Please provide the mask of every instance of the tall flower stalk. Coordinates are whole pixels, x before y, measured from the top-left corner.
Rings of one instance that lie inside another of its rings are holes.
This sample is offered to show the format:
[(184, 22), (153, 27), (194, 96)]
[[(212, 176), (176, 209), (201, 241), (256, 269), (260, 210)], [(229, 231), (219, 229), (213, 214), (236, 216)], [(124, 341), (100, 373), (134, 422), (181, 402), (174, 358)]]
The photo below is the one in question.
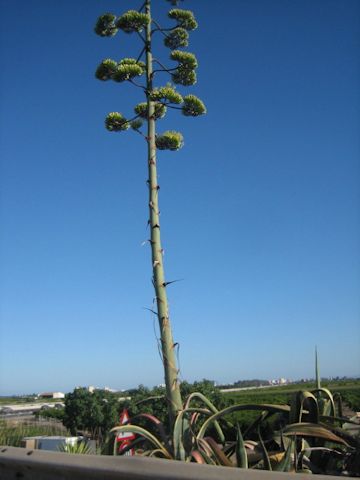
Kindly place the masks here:
[[(179, 109), (185, 116), (198, 116), (207, 112), (202, 101), (194, 95), (183, 96), (176, 91), (175, 84), (189, 86), (196, 83), (197, 60), (194, 54), (178, 49), (188, 46), (189, 31), (198, 27), (192, 11), (173, 8), (168, 13), (168, 17), (176, 22), (175, 26), (164, 29), (153, 19), (151, 11), (151, 0), (146, 0), (138, 11), (131, 10), (118, 17), (111, 13), (107, 13), (98, 18), (94, 31), (101, 36), (114, 36), (120, 29), (126, 33), (136, 33), (142, 43), (142, 48), (137, 58), (125, 58), (119, 61), (108, 59), (103, 60), (96, 70), (96, 77), (103, 81), (112, 80), (119, 83), (127, 81), (143, 90), (147, 101), (136, 105), (134, 109), (135, 115), (130, 119), (125, 118), (120, 112), (112, 112), (105, 118), (105, 126), (109, 131), (116, 132), (131, 129), (143, 136), (147, 144), (149, 203), (149, 216), (151, 256), (154, 286), (161, 342), (161, 348), (170, 423), (173, 424), (177, 414), (182, 408), (182, 404), (173, 336), (171, 327), (166, 287), (170, 283), (165, 280), (159, 213), (159, 189), (157, 169), (157, 150), (177, 150), (183, 146), (183, 138), (180, 132), (167, 131), (160, 135), (156, 134), (156, 122), (165, 116), (167, 108)], [(152, 38), (155, 33), (161, 33), (164, 37), (164, 45), (171, 50), (170, 59), (178, 63), (176, 67), (167, 67), (153, 56)], [(165, 73), (171, 76), (171, 83), (161, 86), (154, 86), (157, 73)], [(144, 120), (147, 125), (146, 135), (142, 130)], [(142, 85), (137, 78), (143, 76), (145, 80)], [(170, 0), (171, 5), (176, 5), (176, 0)]]

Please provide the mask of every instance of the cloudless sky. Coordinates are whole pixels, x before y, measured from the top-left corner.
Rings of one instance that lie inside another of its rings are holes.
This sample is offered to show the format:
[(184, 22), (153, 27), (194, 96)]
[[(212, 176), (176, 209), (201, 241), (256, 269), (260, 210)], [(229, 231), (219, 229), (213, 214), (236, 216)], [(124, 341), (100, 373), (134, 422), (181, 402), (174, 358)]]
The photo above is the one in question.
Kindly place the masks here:
[[(180, 152), (159, 152), (160, 208), (167, 280), (184, 279), (168, 287), (174, 338), (179, 344), (181, 378), (191, 381), (207, 378), (223, 383), (250, 378), (308, 378), (314, 376), (314, 348), (317, 344), (322, 376), (360, 375), (360, 263), (359, 64), (360, 3), (356, 0), (232, 0), (188, 0), (179, 6), (194, 10), (200, 28), (190, 34), (189, 51), (196, 53), (199, 64), (197, 85), (177, 88), (182, 94), (195, 93), (207, 104), (207, 116), (187, 119), (174, 110), (157, 123), (158, 131), (181, 130), (186, 144)], [(112, 39), (97, 37), (92, 29), (98, 16), (106, 12), (121, 13), (142, 3), (128, 0), (0, 0), (2, 21), (1, 40), (1, 260), (0, 394), (71, 390), (78, 385), (108, 386), (119, 389), (163, 383), (162, 365), (157, 352), (157, 321), (144, 307), (152, 308), (153, 296), (149, 247), (140, 245), (150, 236), (147, 227), (148, 208), (146, 143), (136, 132), (108, 133), (102, 124), (107, 113), (115, 110), (131, 117), (134, 105), (145, 99), (141, 91), (129, 85), (95, 80), (94, 71), (103, 58), (137, 57), (141, 47), (138, 37), (120, 32)], [(165, 16), (171, 5), (163, 0), (153, 0), (153, 14), (164, 27), (174, 25)], [(154, 46), (155, 55), (172, 67), (160, 35)], [(161, 72), (155, 84), (165, 84), (169, 78)]]

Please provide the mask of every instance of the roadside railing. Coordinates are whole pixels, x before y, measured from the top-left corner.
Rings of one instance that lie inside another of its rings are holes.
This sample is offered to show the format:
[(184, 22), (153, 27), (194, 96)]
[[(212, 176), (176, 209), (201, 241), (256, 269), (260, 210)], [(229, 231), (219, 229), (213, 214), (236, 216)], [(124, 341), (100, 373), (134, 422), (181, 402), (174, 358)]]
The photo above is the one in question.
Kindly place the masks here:
[[(150, 458), (134, 457), (120, 457), (93, 455), (80, 455), (4, 446), (0, 448), (0, 480), (20, 479), (30, 480), (177, 480), (308, 480), (308, 474), (281, 473), (204, 465)], [(330, 480), (336, 477), (316, 475), (316, 480)]]

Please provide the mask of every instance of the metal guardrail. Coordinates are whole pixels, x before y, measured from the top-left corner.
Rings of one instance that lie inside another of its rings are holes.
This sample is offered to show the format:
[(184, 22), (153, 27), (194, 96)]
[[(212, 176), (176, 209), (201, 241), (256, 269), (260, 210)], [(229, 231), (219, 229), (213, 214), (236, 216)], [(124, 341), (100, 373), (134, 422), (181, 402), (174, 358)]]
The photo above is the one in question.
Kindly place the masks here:
[[(118, 457), (94, 455), (79, 455), (11, 447), (0, 447), (0, 480), (20, 479), (27, 480), (173, 480), (308, 480), (308, 475), (302, 474), (268, 472), (259, 470), (248, 470), (233, 468), (212, 466), (150, 458), (132, 457)], [(330, 480), (336, 477), (316, 475), (316, 480)]]

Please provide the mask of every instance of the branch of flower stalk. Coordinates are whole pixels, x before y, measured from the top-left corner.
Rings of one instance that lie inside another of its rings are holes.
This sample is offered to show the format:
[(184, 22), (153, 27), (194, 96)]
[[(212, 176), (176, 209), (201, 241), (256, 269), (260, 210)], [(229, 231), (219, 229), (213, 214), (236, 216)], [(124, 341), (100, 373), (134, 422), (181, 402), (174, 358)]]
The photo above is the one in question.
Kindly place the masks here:
[(137, 58), (136, 62), (140, 62), (139, 61), (143, 55), (145, 51), (146, 47), (144, 46), (139, 55)]
[(158, 64), (160, 66), (166, 71), (170, 70), (163, 64), (158, 60), (155, 58), (154, 57), (153, 62)]
[(164, 32), (168, 31), (172, 31), (176, 28), (177, 28), (176, 26), (171, 28), (167, 28), (165, 29), (160, 26), (156, 20), (152, 19), (152, 23), (154, 23), (155, 24), (157, 28), (152, 30), (151, 33), (151, 35), (157, 31), (159, 31), (166, 37), (168, 37), (168, 35)]
[(137, 83), (132, 79), (130, 79), (126, 80), (135, 86), (142, 89), (145, 93), (146, 92), (146, 88), (143, 86)]
[(140, 8), (138, 10), (139, 14), (140, 13), (144, 10), (146, 3), (145, 1)]
[(146, 47), (146, 41), (143, 37), (140, 32), (136, 31), (136, 32)]

